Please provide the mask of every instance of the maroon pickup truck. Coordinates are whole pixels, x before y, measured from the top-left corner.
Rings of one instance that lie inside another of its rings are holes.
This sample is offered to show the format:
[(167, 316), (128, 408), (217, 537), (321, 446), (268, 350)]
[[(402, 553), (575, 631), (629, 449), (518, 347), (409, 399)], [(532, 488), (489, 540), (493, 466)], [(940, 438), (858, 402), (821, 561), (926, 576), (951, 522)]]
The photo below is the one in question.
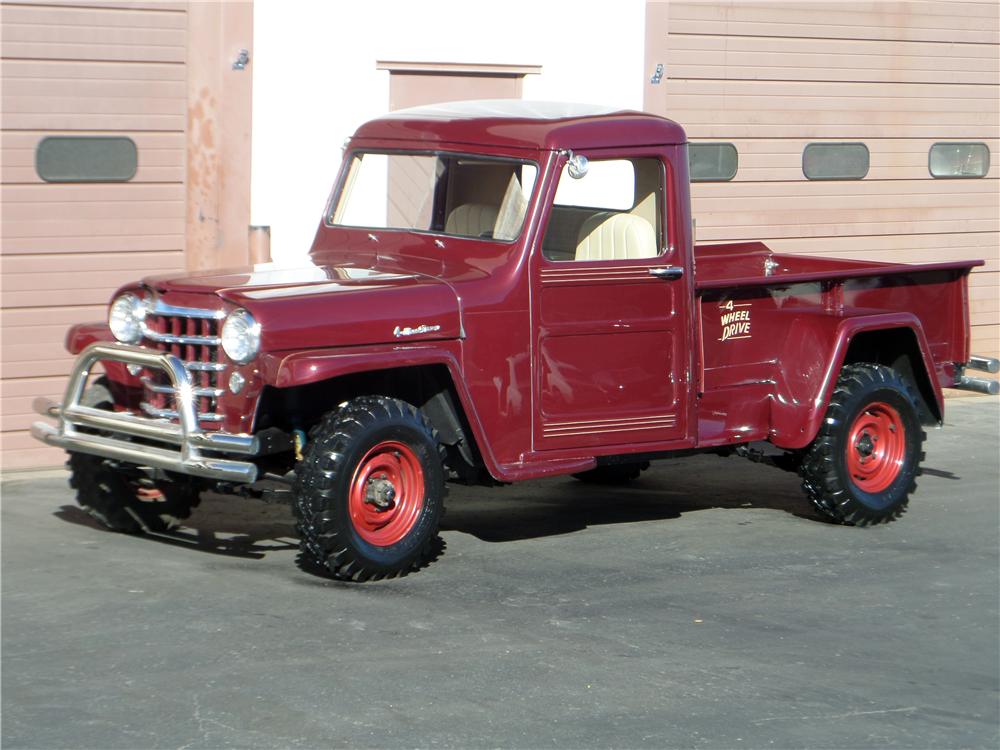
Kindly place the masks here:
[(124, 532), (154, 531), (189, 514), (203, 489), (290, 501), (295, 512), (305, 564), (339, 579), (365, 580), (405, 574), (434, 558), (447, 481), (494, 484), (569, 474), (585, 482), (629, 482), (655, 459), (702, 452), (743, 455), (800, 473), (806, 498), (835, 522), (860, 526), (896, 520), (904, 511), (922, 460), (923, 426), (942, 424), (945, 386), (996, 393), (997, 381), (969, 377), (967, 369), (997, 371), (997, 360), (970, 356), (967, 276), (981, 261), (904, 265), (778, 254), (759, 243), (693, 246), (686, 135), (677, 123), (644, 113), (526, 102), (465, 102), (396, 112), (363, 125), (346, 146), (344, 163), (313, 243), (307, 268), (238, 270), (148, 278), (120, 289), (109, 306), (109, 321), (75, 326), (66, 345), (78, 357), (62, 404), (38, 400), (35, 409), (57, 421), (33, 426), (36, 438), (66, 449), (79, 503), (107, 527)]

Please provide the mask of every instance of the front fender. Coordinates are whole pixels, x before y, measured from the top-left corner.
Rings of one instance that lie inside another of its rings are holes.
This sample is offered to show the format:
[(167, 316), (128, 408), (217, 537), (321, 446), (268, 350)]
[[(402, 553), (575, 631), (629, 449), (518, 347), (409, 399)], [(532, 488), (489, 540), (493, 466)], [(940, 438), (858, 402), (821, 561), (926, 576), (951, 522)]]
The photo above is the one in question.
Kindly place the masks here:
[(450, 340), (392, 346), (358, 347), (266, 354), (261, 357), (260, 372), (264, 384), (280, 388), (302, 386), (356, 373), (434, 365), (442, 365), (446, 367), (487, 469), (494, 476), (500, 476), (500, 469), (487, 439), (477, 410), (467, 389), (461, 365), (461, 341)]
[(74, 355), (78, 354), (89, 345), (96, 342), (113, 343), (115, 340), (106, 321), (95, 322), (72, 325), (67, 332), (65, 342), (65, 347), (67, 351)]
[(925, 334), (918, 318), (911, 313), (887, 313), (846, 318), (814, 315), (803, 323), (807, 331), (789, 331), (778, 362), (771, 408), (771, 442), (784, 449), (799, 449), (810, 444), (819, 430), (852, 340), (861, 332), (904, 330), (914, 335), (939, 414), (943, 414), (943, 396)]
[(261, 373), (264, 383), (279, 388), (302, 386), (344, 375), (360, 372), (425, 365), (443, 364), (447, 366), (457, 386), (460, 379), (460, 345), (458, 341), (435, 342), (424, 344), (399, 345), (395, 346), (347, 347), (264, 354), (261, 359)]
[[(116, 402), (123, 405), (137, 406), (140, 399), (140, 384), (138, 379), (129, 374), (125, 363), (117, 361), (102, 361), (102, 365), (110, 383)], [(72, 325), (69, 329), (65, 341), (65, 350), (74, 355), (78, 355), (92, 343), (115, 343), (116, 339), (105, 321)]]

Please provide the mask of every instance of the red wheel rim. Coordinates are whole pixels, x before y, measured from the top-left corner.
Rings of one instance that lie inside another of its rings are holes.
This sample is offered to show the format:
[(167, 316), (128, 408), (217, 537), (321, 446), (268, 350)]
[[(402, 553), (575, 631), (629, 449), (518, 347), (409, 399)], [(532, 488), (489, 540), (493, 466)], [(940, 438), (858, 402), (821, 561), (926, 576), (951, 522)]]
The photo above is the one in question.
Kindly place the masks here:
[(351, 481), (348, 507), (352, 523), (359, 536), (365, 541), (375, 546), (390, 546), (404, 539), (416, 525), (425, 504), (425, 481), (422, 467), (415, 453), (405, 444), (394, 441), (384, 441), (371, 448), (359, 462)]
[(851, 426), (846, 447), (847, 468), (855, 485), (866, 493), (878, 493), (889, 487), (899, 475), (905, 459), (906, 445), (905, 429), (898, 411), (887, 403), (873, 402), (865, 407), (858, 415)]

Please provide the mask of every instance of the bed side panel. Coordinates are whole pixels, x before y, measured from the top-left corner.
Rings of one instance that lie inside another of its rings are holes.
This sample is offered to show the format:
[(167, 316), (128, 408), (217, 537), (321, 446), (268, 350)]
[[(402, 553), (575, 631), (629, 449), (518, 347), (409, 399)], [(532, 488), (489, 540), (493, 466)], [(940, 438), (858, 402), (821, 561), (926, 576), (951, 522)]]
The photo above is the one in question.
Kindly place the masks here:
[(845, 280), (843, 296), (845, 307), (884, 312), (907, 311), (918, 319), (926, 337), (930, 354), (935, 364), (935, 369), (941, 371), (945, 363), (965, 363), (969, 357), (969, 325), (968, 282), (969, 268), (896, 274), (876, 277)]
[(708, 446), (768, 439), (783, 447), (796, 448), (808, 444), (815, 434), (853, 337), (865, 331), (898, 331), (916, 340), (921, 360), (931, 377), (935, 400), (941, 405), (941, 386), (951, 385), (955, 364), (968, 358), (967, 269), (890, 275), (840, 281), (706, 290), (699, 297), (703, 349), (699, 412), (699, 445)]

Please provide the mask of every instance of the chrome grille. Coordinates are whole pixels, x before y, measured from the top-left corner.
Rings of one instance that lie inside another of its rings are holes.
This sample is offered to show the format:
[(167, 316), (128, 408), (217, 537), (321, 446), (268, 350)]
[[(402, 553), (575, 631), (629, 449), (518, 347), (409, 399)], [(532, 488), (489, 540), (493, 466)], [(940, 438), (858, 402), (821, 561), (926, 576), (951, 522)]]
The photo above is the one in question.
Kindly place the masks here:
[[(223, 417), (217, 411), (217, 401), (224, 391), (221, 381), (226, 365), (219, 360), (220, 333), (225, 311), (174, 306), (156, 300), (148, 311), (142, 325), (144, 347), (170, 353), (180, 358), (191, 376), (199, 421), (205, 429), (217, 428)], [(174, 420), (179, 417), (174, 402), (175, 390), (162, 370), (149, 369), (142, 372), (141, 377), (144, 393), (141, 409), (150, 416)]]

